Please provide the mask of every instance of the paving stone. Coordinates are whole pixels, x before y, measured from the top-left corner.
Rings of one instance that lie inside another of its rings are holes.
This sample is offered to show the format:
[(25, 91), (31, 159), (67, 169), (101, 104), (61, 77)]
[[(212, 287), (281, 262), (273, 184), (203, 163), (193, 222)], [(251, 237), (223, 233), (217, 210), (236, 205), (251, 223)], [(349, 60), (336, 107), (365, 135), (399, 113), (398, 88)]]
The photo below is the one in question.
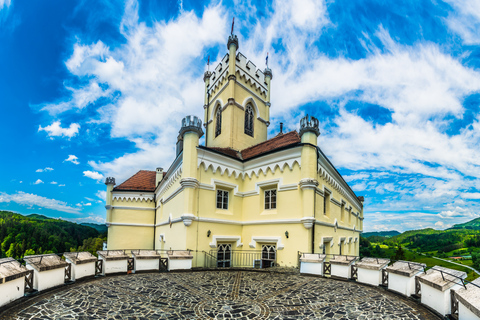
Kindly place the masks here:
[(5, 319), (25, 320), (30, 319), (196, 319), (339, 319), (343, 320), (356, 319), (436, 319), (421, 306), (378, 288), (370, 287), (351, 282), (315, 277), (307, 277), (290, 272), (253, 272), (232, 270), (220, 272), (216, 271), (142, 274), (107, 277), (66, 287), (53, 293), (45, 293), (34, 299), (30, 299), (10, 312)]

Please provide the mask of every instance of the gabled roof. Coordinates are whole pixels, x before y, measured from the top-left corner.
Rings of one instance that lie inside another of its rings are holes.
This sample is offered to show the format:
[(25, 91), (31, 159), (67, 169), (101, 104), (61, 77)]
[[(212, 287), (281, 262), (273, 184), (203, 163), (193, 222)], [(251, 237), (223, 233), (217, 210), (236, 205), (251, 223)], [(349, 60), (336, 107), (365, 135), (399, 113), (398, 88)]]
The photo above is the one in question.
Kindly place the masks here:
[[(157, 186), (155, 185), (156, 179), (156, 171), (140, 170), (134, 175), (113, 189), (115, 191), (140, 191), (153, 192)], [(165, 176), (165, 171), (164, 174)]]
[(279, 134), (273, 138), (258, 144), (245, 149), (239, 151), (229, 148), (210, 147), (206, 147), (206, 149), (212, 150), (240, 160), (247, 160), (266, 153), (282, 148), (286, 147), (293, 146), (300, 143), (301, 141), (299, 134), (295, 131), (292, 131), (285, 134)]

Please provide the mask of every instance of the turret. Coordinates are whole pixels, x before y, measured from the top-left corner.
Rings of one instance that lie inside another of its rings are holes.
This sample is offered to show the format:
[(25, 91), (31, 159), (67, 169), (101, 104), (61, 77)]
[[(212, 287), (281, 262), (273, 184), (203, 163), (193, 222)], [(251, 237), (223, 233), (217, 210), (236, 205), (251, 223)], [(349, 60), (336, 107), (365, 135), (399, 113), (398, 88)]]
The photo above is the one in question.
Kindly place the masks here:
[(301, 138), (301, 142), (304, 143), (309, 143), (313, 145), (317, 146), (317, 139), (320, 134), (319, 125), (319, 120), (314, 117), (308, 115), (301, 119), (300, 124), (300, 129), (299, 134)]
[(202, 121), (195, 116), (187, 116), (182, 119), (182, 126), (179, 132), (178, 141), (182, 144), (183, 156), (183, 176), (196, 178), (197, 148), (199, 144), (199, 140), (203, 135), (204, 133), (202, 129)]
[(236, 69), (235, 65), (236, 63), (236, 53), (239, 47), (238, 43), (238, 39), (237, 36), (232, 34), (233, 35), (230, 35), (228, 40), (227, 47), (229, 51), (229, 74), (228, 78), (229, 82), (229, 90), (230, 88), (228, 102), (231, 105), (235, 104), (235, 89), (236, 75), (235, 77)]
[(106, 216), (106, 220), (107, 224), (111, 221), (112, 201), (112, 191), (115, 185), (115, 178), (113, 177), (107, 177), (105, 181), (106, 187), (107, 185), (106, 196), (106, 205), (105, 207), (107, 211)]

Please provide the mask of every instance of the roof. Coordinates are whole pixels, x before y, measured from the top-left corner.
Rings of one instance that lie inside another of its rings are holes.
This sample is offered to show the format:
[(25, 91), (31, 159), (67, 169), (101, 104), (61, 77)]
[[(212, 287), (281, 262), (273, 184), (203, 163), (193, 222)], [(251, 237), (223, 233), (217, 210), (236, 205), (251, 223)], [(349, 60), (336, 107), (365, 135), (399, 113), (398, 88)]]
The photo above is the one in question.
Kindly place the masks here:
[(418, 279), (421, 282), (443, 292), (456, 284), (461, 284), (463, 278), (464, 280), (468, 275), (464, 272), (443, 267), (439, 266), (434, 266), (433, 268), (428, 270), (426, 273), (419, 276)]
[(156, 179), (156, 171), (140, 170), (134, 175), (113, 189), (115, 191), (142, 191), (153, 192), (157, 186), (155, 185)]
[(253, 146), (247, 148), (240, 151), (235, 150), (231, 148), (207, 147), (204, 149), (213, 150), (231, 157), (241, 160), (247, 160), (266, 153), (279, 149), (286, 147), (293, 146), (299, 144), (301, 141), (299, 134), (295, 131), (293, 131), (283, 134), (279, 134), (273, 138)]
[(65, 252), (64, 254), (65, 258), (68, 258), (72, 263), (76, 264), (76, 265), (89, 263), (97, 261), (97, 258), (89, 252)]

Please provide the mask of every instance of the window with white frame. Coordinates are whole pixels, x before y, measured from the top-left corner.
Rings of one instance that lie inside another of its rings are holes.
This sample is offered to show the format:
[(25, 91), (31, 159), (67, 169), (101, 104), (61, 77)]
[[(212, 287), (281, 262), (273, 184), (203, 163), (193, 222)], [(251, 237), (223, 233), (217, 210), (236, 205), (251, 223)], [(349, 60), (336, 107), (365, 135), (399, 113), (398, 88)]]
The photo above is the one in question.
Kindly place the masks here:
[(265, 209), (276, 209), (276, 204), (277, 190), (275, 189), (271, 189), (269, 190), (265, 190)]
[(227, 210), (228, 208), (228, 202), (229, 192), (224, 190), (217, 190), (217, 196), (216, 205), (217, 209), (223, 209)]

